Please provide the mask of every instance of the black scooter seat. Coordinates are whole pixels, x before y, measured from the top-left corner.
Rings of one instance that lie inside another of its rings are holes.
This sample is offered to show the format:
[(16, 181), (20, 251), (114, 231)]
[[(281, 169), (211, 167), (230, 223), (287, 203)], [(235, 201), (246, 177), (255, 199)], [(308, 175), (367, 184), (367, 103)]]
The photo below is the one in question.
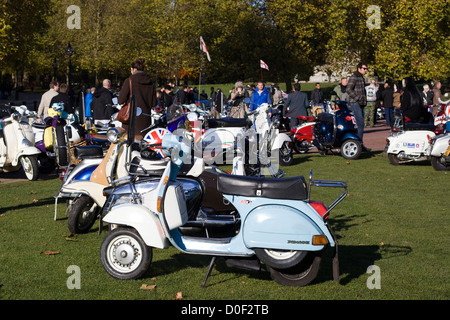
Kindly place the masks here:
[(323, 113), (325, 112), (318, 114), (317, 119), (319, 120), (317, 121), (326, 122), (332, 122), (334, 121), (334, 117), (333, 114), (327, 113)]
[(74, 156), (78, 159), (99, 158), (103, 158), (103, 150), (101, 146), (95, 145), (89, 145), (87, 146), (74, 146)]
[(435, 129), (435, 125), (433, 124), (422, 123), (416, 122), (405, 122), (405, 129), (409, 131), (423, 130), (428, 131), (434, 131)]
[(207, 121), (209, 129), (210, 128), (231, 127), (247, 127), (251, 125), (251, 121), (250, 123), (246, 118), (236, 118), (226, 117), (228, 118), (214, 119), (208, 119)]
[(299, 200), (303, 200), (307, 199), (307, 189), (306, 182), (303, 176), (282, 179), (278, 178), (252, 177), (232, 175), (220, 174), (217, 181), (217, 189), (220, 193), (232, 195), (236, 195), (252, 197), (262, 197), (276, 199)]

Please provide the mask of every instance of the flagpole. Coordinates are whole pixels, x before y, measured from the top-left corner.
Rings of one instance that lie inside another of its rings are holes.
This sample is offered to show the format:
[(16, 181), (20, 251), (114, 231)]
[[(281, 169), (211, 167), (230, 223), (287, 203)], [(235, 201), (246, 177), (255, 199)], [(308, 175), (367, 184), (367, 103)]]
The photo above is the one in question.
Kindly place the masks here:
[(202, 78), (203, 64), (203, 53), (201, 50), (201, 66), (200, 70), (199, 83), (198, 95), (198, 99), (200, 102), (201, 82)]

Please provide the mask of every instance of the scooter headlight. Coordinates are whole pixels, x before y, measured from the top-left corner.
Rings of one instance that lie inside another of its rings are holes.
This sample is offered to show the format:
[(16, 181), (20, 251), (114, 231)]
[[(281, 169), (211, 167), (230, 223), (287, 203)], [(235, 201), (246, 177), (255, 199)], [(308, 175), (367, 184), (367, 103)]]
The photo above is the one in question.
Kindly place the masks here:
[(112, 143), (117, 143), (119, 139), (120, 135), (120, 134), (116, 128), (112, 128), (107, 131), (107, 136), (108, 140)]

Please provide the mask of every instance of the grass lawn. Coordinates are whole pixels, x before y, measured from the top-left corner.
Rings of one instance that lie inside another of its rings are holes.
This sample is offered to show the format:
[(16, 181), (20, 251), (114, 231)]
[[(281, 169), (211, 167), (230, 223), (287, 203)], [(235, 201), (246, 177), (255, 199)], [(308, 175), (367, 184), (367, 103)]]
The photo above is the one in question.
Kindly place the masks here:
[[(332, 281), (331, 254), (326, 252), (318, 278), (310, 285), (302, 288), (281, 286), (271, 280), (267, 273), (248, 272), (230, 269), (219, 259), (205, 288), (199, 288), (209, 264), (209, 257), (182, 254), (173, 248), (167, 250), (153, 249), (153, 264), (142, 279), (130, 281), (115, 280), (104, 271), (100, 261), (99, 248), (106, 233), (98, 235), (98, 222), (90, 233), (70, 237), (62, 204), (57, 221), (53, 221), (54, 207), (53, 197), (61, 183), (57, 179), (0, 184), (0, 279), (0, 300), (173, 300), (179, 292), (185, 300), (334, 300), (448, 300), (450, 291), (449, 270), (449, 251), (448, 196), (450, 173), (434, 171), (429, 163), (393, 167), (381, 153), (364, 154), (359, 160), (348, 161), (339, 156), (321, 156), (315, 152), (303, 155), (295, 155), (294, 166), (284, 168), (288, 176), (301, 175), (308, 177), (312, 168), (314, 179), (347, 181), (350, 195), (330, 213), (330, 222), (339, 239), (341, 284)], [(311, 198), (329, 203), (340, 193), (341, 189), (313, 188)], [(73, 265), (79, 267), (81, 276), (80, 289), (68, 289), (67, 282), (73, 273), (68, 268)], [(367, 273), (368, 266), (378, 266), (381, 289), (368, 289), (372, 273)], [(152, 286), (150, 290), (141, 289), (142, 284)]]

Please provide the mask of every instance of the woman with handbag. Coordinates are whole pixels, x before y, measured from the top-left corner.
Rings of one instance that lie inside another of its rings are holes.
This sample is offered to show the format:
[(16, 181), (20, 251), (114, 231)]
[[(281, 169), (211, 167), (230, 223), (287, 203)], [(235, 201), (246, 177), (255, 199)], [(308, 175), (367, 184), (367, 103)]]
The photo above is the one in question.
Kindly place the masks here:
[[(118, 101), (119, 104), (123, 105), (122, 109), (127, 107), (131, 101), (131, 96), (134, 95), (135, 99), (137, 113), (135, 119), (135, 136), (139, 138), (144, 136), (146, 132), (141, 132), (151, 125), (151, 109), (155, 107), (157, 103), (156, 100), (156, 88), (153, 82), (144, 70), (145, 68), (145, 60), (142, 58), (137, 58), (131, 65), (131, 76), (125, 80), (119, 94)], [(128, 128), (127, 116), (123, 117), (123, 119), (120, 111), (117, 120), (121, 121), (124, 128)], [(121, 113), (125, 113), (125, 108)]]

